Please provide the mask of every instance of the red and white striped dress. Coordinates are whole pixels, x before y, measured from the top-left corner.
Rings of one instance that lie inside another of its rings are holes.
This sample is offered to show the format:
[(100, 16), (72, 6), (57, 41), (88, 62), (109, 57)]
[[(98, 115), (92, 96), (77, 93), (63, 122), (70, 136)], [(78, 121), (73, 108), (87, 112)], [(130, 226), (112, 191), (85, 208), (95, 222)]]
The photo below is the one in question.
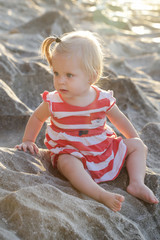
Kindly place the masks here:
[(84, 107), (74, 106), (65, 102), (57, 91), (49, 92), (45, 91), (42, 95), (44, 101), (49, 103), (49, 107), (51, 114), (50, 124), (48, 126), (46, 131), (45, 144), (51, 153), (52, 163), (55, 167), (58, 155), (63, 154), (70, 154), (82, 160), (82, 162), (85, 168), (97, 184), (98, 183), (108, 181), (115, 179), (118, 175), (123, 165), (126, 153), (126, 147), (121, 137), (117, 137), (113, 130), (106, 124), (106, 112), (111, 109), (115, 102), (112, 91), (105, 91), (95, 86), (91, 86), (97, 91), (96, 99), (92, 103)]

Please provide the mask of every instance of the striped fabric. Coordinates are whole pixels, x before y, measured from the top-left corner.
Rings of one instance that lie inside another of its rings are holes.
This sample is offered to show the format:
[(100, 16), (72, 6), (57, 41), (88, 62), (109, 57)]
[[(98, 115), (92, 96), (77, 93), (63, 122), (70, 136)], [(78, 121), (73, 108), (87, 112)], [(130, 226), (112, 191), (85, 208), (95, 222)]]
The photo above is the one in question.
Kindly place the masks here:
[(45, 91), (42, 95), (43, 100), (49, 103), (49, 107), (51, 114), (50, 124), (47, 127), (45, 140), (45, 144), (51, 153), (53, 167), (56, 166), (57, 157), (61, 154), (70, 154), (80, 159), (83, 163), (84, 167), (94, 180), (98, 183), (112, 180), (117, 177), (123, 165), (126, 153), (126, 147), (121, 137), (117, 137), (113, 131), (106, 123), (106, 112), (111, 109), (115, 102), (112, 91), (105, 91), (95, 86), (92, 86), (97, 93), (96, 98), (92, 103), (84, 107), (74, 106), (65, 102), (57, 91), (49, 92)]

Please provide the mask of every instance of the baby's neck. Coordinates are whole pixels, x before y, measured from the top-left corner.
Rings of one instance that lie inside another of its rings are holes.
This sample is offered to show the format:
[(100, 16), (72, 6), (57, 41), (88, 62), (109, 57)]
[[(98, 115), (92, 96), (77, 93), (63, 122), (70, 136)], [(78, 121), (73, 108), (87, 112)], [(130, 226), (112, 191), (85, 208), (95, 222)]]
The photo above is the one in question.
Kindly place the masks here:
[(97, 94), (96, 90), (92, 87), (90, 87), (89, 91), (85, 94), (82, 96), (76, 96), (73, 100), (73, 98), (64, 99), (64, 101), (71, 105), (75, 106), (84, 107), (90, 105), (96, 98)]

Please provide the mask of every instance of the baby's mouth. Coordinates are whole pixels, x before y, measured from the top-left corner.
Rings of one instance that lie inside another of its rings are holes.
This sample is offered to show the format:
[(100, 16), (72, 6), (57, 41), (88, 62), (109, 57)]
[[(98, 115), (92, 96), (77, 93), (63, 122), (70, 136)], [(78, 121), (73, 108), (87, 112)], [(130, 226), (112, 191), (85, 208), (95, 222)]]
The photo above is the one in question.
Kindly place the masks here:
[(69, 91), (65, 89), (60, 89), (60, 90), (61, 93), (65, 93)]

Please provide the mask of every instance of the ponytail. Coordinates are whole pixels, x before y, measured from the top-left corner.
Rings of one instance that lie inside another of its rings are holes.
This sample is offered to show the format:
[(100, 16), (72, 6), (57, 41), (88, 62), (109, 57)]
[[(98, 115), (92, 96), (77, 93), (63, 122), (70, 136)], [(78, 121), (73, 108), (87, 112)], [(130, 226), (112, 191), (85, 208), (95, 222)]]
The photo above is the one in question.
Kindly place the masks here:
[(46, 57), (47, 60), (50, 66), (51, 68), (52, 66), (52, 58), (51, 45), (53, 42), (60, 43), (61, 41), (61, 39), (57, 37), (51, 36), (49, 37), (47, 37), (42, 43), (41, 47), (41, 51), (42, 57)]

